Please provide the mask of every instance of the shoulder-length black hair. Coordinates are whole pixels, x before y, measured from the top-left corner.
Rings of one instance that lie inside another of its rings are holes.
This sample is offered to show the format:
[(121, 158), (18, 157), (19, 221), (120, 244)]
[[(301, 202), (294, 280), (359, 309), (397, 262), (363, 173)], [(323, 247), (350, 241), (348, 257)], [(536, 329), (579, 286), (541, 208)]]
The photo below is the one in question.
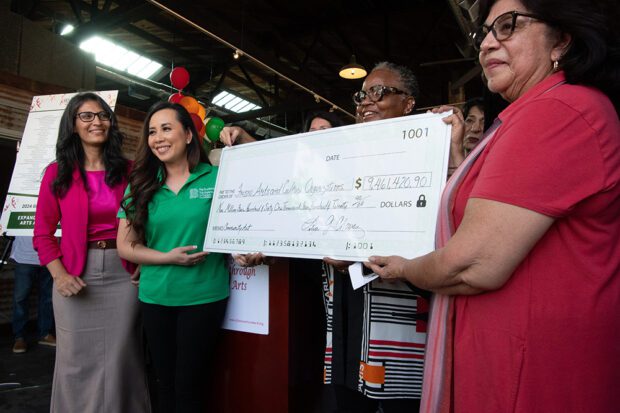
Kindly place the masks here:
[(111, 187), (121, 183), (128, 173), (128, 160), (122, 155), (122, 145), (124, 136), (119, 130), (116, 116), (104, 99), (92, 92), (84, 92), (76, 95), (70, 99), (61, 118), (56, 146), (56, 161), (58, 165), (58, 173), (52, 185), (53, 189), (57, 196), (64, 197), (72, 184), (72, 175), (75, 168), (79, 170), (84, 186), (88, 188), (84, 166), (85, 156), (81, 140), (75, 128), (75, 124), (78, 111), (83, 104), (89, 101), (97, 102), (103, 110), (111, 114), (110, 124), (107, 139), (103, 146), (103, 159), (106, 172), (105, 177), (106, 184)]
[(303, 132), (308, 132), (310, 128), (311, 124), (314, 119), (319, 118), (323, 119), (329, 123), (330, 123), (331, 127), (337, 127), (342, 126), (345, 124), (343, 120), (338, 117), (335, 113), (324, 111), (317, 111), (309, 114), (306, 118), (304, 125)]
[(192, 119), (186, 109), (182, 105), (166, 102), (158, 102), (151, 107), (145, 119), (142, 132), (142, 137), (139, 143), (133, 168), (129, 177), (129, 191), (121, 204), (129, 223), (133, 228), (140, 242), (145, 243), (145, 226), (148, 216), (148, 205), (157, 191), (162, 187), (166, 180), (167, 172), (164, 165), (151, 150), (148, 143), (150, 121), (154, 114), (162, 110), (169, 109), (174, 111), (177, 119), (185, 130), (191, 131), (192, 139), (188, 145), (186, 154), (190, 172), (200, 163), (210, 163), (206, 153), (201, 144)]
[[(538, 16), (550, 26), (560, 31), (571, 35), (571, 42), (566, 52), (559, 61), (560, 67), (565, 73), (567, 82), (573, 84), (581, 84), (595, 87), (607, 94), (618, 110), (620, 89), (620, 32), (618, 25), (619, 8), (616, 0), (519, 0), (529, 12)], [(492, 6), (498, 0), (482, 0), (480, 6), (480, 23), (484, 22), (489, 13)]]

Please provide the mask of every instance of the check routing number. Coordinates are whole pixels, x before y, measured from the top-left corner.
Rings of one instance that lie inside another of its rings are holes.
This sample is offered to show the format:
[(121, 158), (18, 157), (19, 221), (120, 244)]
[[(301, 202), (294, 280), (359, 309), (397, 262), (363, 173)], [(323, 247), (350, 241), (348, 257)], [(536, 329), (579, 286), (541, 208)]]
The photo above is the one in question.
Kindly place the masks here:
[(450, 127), (440, 119), (450, 113), (438, 115), (429, 113), (348, 126), (301, 134), (231, 147), (223, 150), (203, 250), (216, 252), (239, 253), (261, 252), (268, 256), (315, 258), (331, 257), (344, 260), (361, 261), (372, 255), (399, 255), (410, 258), (433, 251), (438, 207), (442, 190), (446, 180), (450, 141)]

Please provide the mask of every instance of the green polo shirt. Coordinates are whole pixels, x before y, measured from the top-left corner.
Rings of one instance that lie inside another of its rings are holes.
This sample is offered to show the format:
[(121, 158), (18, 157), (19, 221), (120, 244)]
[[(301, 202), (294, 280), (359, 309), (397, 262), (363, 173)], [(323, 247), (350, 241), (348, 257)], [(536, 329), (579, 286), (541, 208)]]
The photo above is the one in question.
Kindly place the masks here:
[[(201, 162), (191, 173), (187, 181), (176, 195), (164, 184), (154, 195), (149, 204), (149, 213), (145, 228), (146, 245), (155, 250), (165, 252), (177, 247), (195, 245), (199, 246), (196, 251), (202, 251), (218, 168)], [(167, 265), (142, 265), (139, 289), (139, 298), (141, 302), (170, 306), (186, 306), (213, 302), (229, 297), (229, 273), (223, 254), (212, 253), (200, 264), (193, 266)], [(122, 208), (118, 214), (118, 218), (126, 218)]]

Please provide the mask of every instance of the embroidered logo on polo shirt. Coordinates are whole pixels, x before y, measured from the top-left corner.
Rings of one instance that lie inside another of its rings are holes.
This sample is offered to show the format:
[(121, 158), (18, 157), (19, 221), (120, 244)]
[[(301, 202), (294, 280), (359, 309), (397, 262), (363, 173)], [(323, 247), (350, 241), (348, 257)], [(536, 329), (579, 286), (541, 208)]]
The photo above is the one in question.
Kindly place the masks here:
[(192, 199), (209, 199), (213, 197), (214, 188), (191, 188), (189, 192), (189, 198)]

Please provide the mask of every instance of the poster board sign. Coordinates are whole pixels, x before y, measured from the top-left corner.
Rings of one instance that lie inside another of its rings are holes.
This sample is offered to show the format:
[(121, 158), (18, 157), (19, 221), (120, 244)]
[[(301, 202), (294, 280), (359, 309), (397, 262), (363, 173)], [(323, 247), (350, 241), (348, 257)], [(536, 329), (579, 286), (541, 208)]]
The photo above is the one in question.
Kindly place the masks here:
[(232, 259), (229, 266), (230, 272), (230, 296), (226, 314), (224, 318), (223, 329), (266, 335), (269, 335), (269, 267), (265, 265), (250, 267), (240, 267)]

